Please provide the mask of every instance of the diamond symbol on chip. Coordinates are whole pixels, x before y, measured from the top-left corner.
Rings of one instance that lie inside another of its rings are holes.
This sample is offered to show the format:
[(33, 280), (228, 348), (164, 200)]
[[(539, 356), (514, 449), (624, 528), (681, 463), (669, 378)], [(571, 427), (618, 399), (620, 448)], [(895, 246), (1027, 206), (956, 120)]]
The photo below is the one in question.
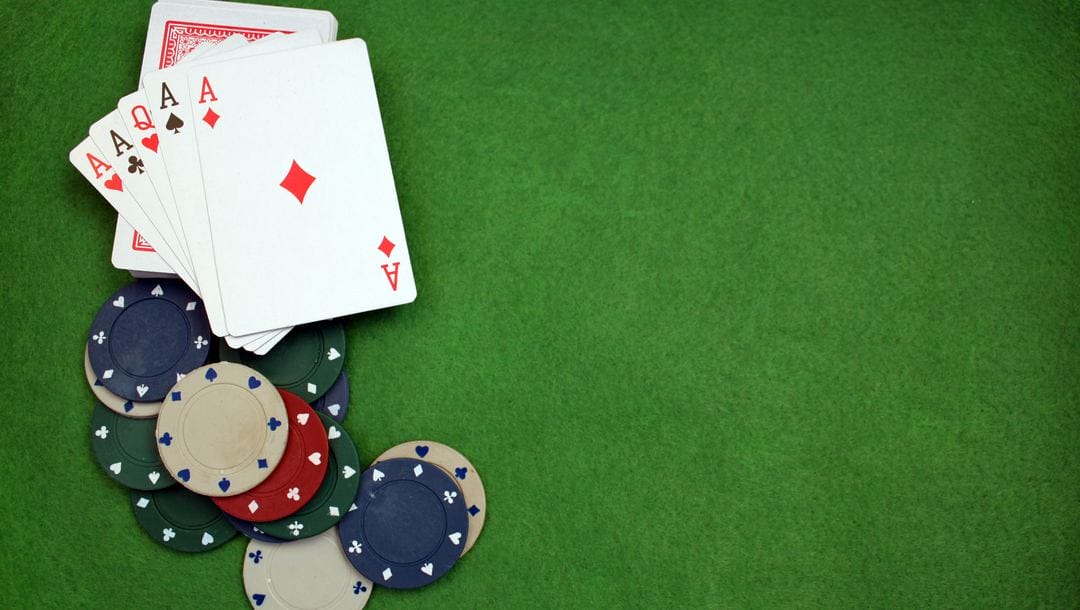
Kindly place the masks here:
[(250, 512), (253, 514), (258, 510), (259, 506), (259, 505), (256, 500), (252, 500), (247, 506)]
[(102, 378), (105, 379), (109, 379), (113, 376), (114, 370), (112, 369), (108, 369), (103, 373)]
[(328, 510), (328, 514), (333, 517), (338, 517), (340, 514), (338, 507), (334, 506), (330, 506)]
[(206, 123), (213, 129), (220, 116), (212, 108), (208, 108), (207, 112), (205, 114), (202, 119)]
[(189, 311), (194, 311), (196, 308), (196, 302), (192, 301), (186, 304), (186, 310)]
[(422, 465), (418, 464), (413, 468), (414, 476), (418, 477), (423, 473), (423, 469)]
[(389, 257), (391, 253), (395, 246), (396, 245), (392, 242), (384, 235), (384, 236), (378, 248), (385, 256)]
[(317, 388), (316, 384), (308, 382), (307, 387), (307, 391), (312, 394), (316, 394), (317, 392)]
[(144, 497), (140, 497), (140, 498), (136, 503), (136, 505), (140, 508), (145, 508), (149, 505), (149, 501), (148, 498)]
[(386, 568), (382, 573), (383, 579), (385, 580), (389, 580), (392, 576), (392, 572), (390, 568)]
[(286, 176), (280, 185), (296, 197), (299, 203), (303, 204), (306, 193), (316, 178), (307, 172), (294, 160)]

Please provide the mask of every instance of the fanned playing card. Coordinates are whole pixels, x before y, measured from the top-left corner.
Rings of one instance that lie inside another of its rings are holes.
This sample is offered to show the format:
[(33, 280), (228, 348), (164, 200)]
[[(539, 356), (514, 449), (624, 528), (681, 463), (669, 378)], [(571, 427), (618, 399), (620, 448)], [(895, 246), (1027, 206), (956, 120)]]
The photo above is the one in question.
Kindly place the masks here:
[[(278, 327), (265, 327), (242, 333), (232, 331), (228, 328), (220, 302), (212, 241), (211, 243), (198, 155), (193, 134), (194, 125), (213, 122), (213, 114), (205, 107), (206, 97), (189, 97), (184, 74), (193, 68), (190, 63), (146, 74), (144, 84), (154, 122), (158, 125), (159, 145), (172, 187), (173, 198), (187, 243), (187, 248), (212, 329), (219, 336), (234, 335), (245, 344)], [(214, 55), (210, 60), (225, 61), (244, 56), (317, 44), (321, 41), (316, 32), (306, 31), (290, 35), (275, 34), (235, 50)]]
[(199, 64), (187, 72), (189, 99), (201, 106), (195, 126), (222, 306), (231, 333), (244, 334), (265, 329), (311, 322), (414, 301), (416, 290), (365, 42), (355, 39), (227, 62)]

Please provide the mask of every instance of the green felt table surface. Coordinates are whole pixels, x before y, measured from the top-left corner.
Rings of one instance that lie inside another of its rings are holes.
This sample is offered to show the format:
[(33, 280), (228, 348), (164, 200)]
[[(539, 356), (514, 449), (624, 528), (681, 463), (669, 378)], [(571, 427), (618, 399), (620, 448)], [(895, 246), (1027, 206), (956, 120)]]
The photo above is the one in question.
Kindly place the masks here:
[[(1080, 16), (1076, 2), (600, 2), (328, 1), (290, 4), (330, 9), (340, 21), (339, 38), (362, 37), (369, 47), (419, 294), (415, 304), (348, 319), (347, 369), (354, 392), (346, 427), (366, 461), (396, 443), (426, 437), (453, 445), (473, 460), (487, 487), (488, 523), (475, 548), (442, 581), (418, 591), (375, 590), (369, 608), (880, 607), (1076, 607), (1080, 599)], [(241, 539), (196, 557), (158, 547), (134, 522), (125, 492), (101, 473), (88, 448), (92, 399), (81, 364), (87, 329), (98, 306), (129, 277), (109, 264), (114, 213), (68, 163), (67, 153), (136, 83), (150, 5), (146, 2), (17, 2), (0, 5), (3, 339), (0, 355), (0, 597), (5, 607), (153, 608), (244, 608)]]

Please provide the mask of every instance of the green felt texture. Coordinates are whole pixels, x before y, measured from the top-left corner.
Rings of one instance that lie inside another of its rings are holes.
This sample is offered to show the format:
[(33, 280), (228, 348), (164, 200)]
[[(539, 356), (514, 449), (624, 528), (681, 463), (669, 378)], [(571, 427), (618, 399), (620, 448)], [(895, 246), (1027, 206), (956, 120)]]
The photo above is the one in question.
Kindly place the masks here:
[[(674, 607), (1076, 607), (1080, 601), (1080, 12), (1075, 2), (526, 2), (325, 1), (340, 21), (340, 38), (363, 37), (369, 46), (419, 292), (415, 304), (349, 319), (347, 363), (354, 395), (346, 426), (365, 461), (398, 442), (430, 437), (461, 449), (482, 472), (490, 511), (479, 543), (444, 580), (419, 591), (375, 590), (369, 608)], [(88, 448), (92, 398), (82, 372), (83, 342), (96, 309), (128, 276), (108, 263), (115, 214), (67, 162), (67, 153), (136, 81), (150, 4), (16, 1), (0, 5), (3, 297), (0, 451), (0, 597), (8, 607), (243, 608), (242, 540), (198, 557), (156, 546), (134, 523), (126, 494), (100, 471)]]

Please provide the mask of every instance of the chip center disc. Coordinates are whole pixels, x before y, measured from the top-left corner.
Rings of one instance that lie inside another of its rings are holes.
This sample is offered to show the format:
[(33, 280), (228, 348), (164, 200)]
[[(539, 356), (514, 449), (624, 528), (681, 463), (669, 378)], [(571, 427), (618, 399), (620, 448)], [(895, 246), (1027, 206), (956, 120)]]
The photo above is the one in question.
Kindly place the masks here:
[(363, 517), (364, 534), (373, 551), (391, 563), (408, 565), (418, 562), (430, 556), (439, 546), (446, 528), (446, 517), (440, 500), (428, 487), (416, 482), (405, 480), (388, 483), (381, 487), (368, 504)]
[(156, 462), (144, 458), (143, 456), (157, 456), (154, 427), (155, 421), (151, 419), (135, 419), (124, 417), (116, 417), (116, 431), (117, 445), (124, 456), (133, 462), (144, 464), (152, 464)]
[[(121, 313), (112, 324), (109, 348), (113, 361), (128, 374), (137, 377), (153, 377), (172, 370), (185, 354), (190, 330), (184, 313), (172, 302), (162, 299), (145, 299), (132, 304)], [(174, 331), (184, 329), (182, 333)]]
[(324, 538), (314, 538), (302, 543), (277, 549), (271, 556), (268, 568), (268, 582), (273, 589), (276, 598), (292, 608), (314, 609), (328, 607), (342, 595), (351, 586), (348, 561), (328, 561), (328, 559), (340, 556), (342, 552), (336, 540)]
[(305, 327), (294, 329), (288, 338), (287, 349), (273, 350), (259, 360), (258, 369), (279, 387), (291, 386), (309, 377), (321, 358), (323, 347), (322, 335), (318, 328)]
[(202, 529), (213, 523), (221, 514), (219, 509), (208, 498), (194, 494), (188, 493), (179, 485), (156, 492), (154, 502), (161, 515), (170, 523), (190, 529)]
[(229, 470), (248, 463), (265, 444), (266, 431), (265, 416), (262, 406), (253, 394), (237, 386), (221, 384), (205, 387), (188, 400), (182, 425), (184, 443), (192, 459), (207, 467), (220, 470)]

